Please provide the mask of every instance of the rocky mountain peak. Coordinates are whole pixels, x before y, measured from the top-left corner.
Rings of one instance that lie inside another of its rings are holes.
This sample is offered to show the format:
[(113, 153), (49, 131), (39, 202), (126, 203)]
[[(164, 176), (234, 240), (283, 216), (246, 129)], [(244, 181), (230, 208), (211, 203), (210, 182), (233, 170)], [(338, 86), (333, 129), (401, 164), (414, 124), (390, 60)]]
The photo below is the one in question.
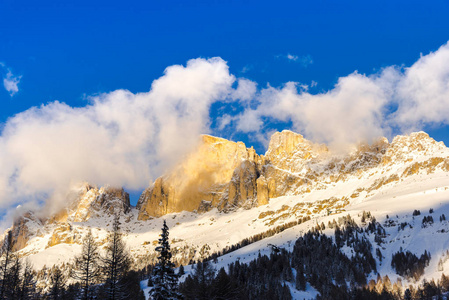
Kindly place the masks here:
[(443, 152), (447, 149), (443, 142), (437, 142), (426, 133), (421, 131), (422, 132), (415, 132), (408, 135), (399, 135), (394, 137), (387, 151), (383, 160), (384, 164), (389, 163), (393, 161), (397, 162), (406, 161), (412, 161), (415, 157), (425, 155), (436, 155)]
[(112, 215), (116, 213), (121, 213), (121, 214), (129, 212), (131, 206), (130, 205), (129, 194), (125, 192), (123, 188), (116, 188), (108, 186), (99, 188), (88, 183), (83, 183), (79, 186), (74, 188), (69, 192), (65, 201), (69, 203), (68, 207), (61, 210), (61, 211), (49, 218), (48, 223), (59, 222), (65, 222), (69, 221), (78, 222), (82, 222), (87, 220), (92, 217), (100, 216), (105, 213)]
[(307, 161), (328, 153), (328, 149), (325, 145), (314, 143), (306, 139), (301, 135), (288, 130), (274, 133), (271, 138), (268, 149), (265, 156), (266, 160), (271, 164), (279, 168), (293, 172), (300, 172), (304, 167), (304, 165)]
[(13, 225), (10, 229), (12, 233), (13, 237), (13, 250), (15, 251), (21, 249), (26, 246), (27, 241), (35, 234), (36, 228), (43, 226), (43, 221), (36, 216), (32, 211), (28, 211), (15, 219)]
[(229, 183), (238, 181), (240, 167), (242, 164), (254, 166), (260, 163), (261, 159), (252, 148), (247, 148), (243, 142), (234, 142), (203, 134), (201, 141), (194, 151), (189, 154), (183, 162), (166, 175), (157, 179), (140, 197), (137, 207), (140, 211), (138, 219), (146, 219), (163, 215), (172, 212), (202, 210), (206, 210), (212, 207), (225, 207), (230, 189), (232, 198), (234, 188)]

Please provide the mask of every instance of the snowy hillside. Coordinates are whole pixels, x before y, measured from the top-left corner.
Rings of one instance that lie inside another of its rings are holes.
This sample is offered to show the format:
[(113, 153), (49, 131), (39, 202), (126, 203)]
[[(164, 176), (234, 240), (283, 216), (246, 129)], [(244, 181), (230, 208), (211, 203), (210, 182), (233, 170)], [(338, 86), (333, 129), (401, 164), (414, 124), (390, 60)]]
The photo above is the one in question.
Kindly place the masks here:
[[(123, 191), (83, 187), (80, 193), (81, 200), (64, 214), (45, 220), (38, 219), (31, 212), (13, 227), (18, 237), (25, 236), (19, 253), (29, 259), (37, 270), (57, 264), (68, 263), (81, 251), (81, 240), (91, 228), (100, 246), (105, 246), (108, 231), (112, 227), (113, 212), (121, 211), (121, 228), (132, 255), (136, 260), (136, 267), (142, 267), (155, 261), (155, 248), (163, 220), (167, 220), (175, 263), (186, 265), (192, 260), (202, 259), (221, 251), (228, 252), (230, 248), (246, 239), (246, 246), (219, 257), (215, 266), (217, 270), (235, 261), (248, 262), (260, 254), (268, 254), (272, 251), (270, 244), (292, 251), (296, 239), (318, 224), (325, 224), (324, 235), (333, 236), (334, 230), (327, 227), (329, 223), (349, 214), (362, 227), (362, 211), (370, 212), (383, 227), (386, 233), (379, 245), (374, 239), (374, 235), (367, 235), (373, 246), (373, 256), (377, 247), (381, 252), (383, 262), (377, 261), (377, 272), (383, 276), (387, 274), (393, 283), (399, 277), (391, 266), (392, 255), (400, 250), (409, 251), (419, 256), (426, 251), (431, 255), (430, 263), (420, 280), (440, 277), (442, 273), (449, 270), (449, 257), (445, 254), (449, 247), (449, 220), (440, 220), (443, 214), (449, 218), (449, 150), (441, 143), (437, 143), (424, 133), (416, 133), (409, 136), (397, 136), (390, 145), (384, 139), (370, 146), (360, 146), (347, 155), (334, 156), (323, 150), (317, 152), (302, 141), (297, 147), (288, 151), (272, 151), (282, 147), (271, 148), (271, 159), (267, 164), (283, 175), (276, 177), (285, 192), (282, 196), (270, 198), (268, 204), (250, 208), (240, 207), (226, 211), (214, 208), (202, 213), (185, 211), (167, 214), (158, 218), (139, 219), (139, 209), (129, 206), (129, 201)], [(291, 287), (292, 295), (297, 299), (316, 296), (317, 291), (308, 285), (307, 292), (300, 292)], [(427, 216), (432, 216), (433, 222), (422, 222)], [(404, 286), (413, 282), (408, 279), (402, 278)], [(376, 279), (377, 273), (372, 272), (369, 279)], [(421, 214), (413, 216), (414, 210), (420, 210)], [(304, 155), (308, 151), (312, 154)]]

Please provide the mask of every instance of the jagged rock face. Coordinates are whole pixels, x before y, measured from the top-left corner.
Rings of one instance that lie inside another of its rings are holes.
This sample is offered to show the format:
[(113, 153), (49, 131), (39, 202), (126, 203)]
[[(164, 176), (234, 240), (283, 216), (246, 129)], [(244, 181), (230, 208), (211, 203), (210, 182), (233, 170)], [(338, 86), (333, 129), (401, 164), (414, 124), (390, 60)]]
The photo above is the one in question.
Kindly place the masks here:
[(105, 213), (111, 215), (117, 213), (124, 214), (130, 211), (130, 205), (129, 194), (124, 191), (123, 188), (104, 187), (98, 188), (85, 183), (78, 188), (71, 191), (67, 197), (67, 202), (70, 202), (69, 207), (62, 210), (50, 218), (48, 222), (65, 222), (69, 221), (78, 222), (82, 222), (87, 220), (92, 217), (99, 216)]
[(139, 200), (137, 207), (140, 211), (139, 219), (144, 220), (150, 217), (155, 217), (174, 212), (191, 211), (208, 207), (219, 207), (223, 209), (229, 207), (228, 200), (234, 205), (239, 206), (249, 198), (252, 202), (256, 197), (256, 182), (258, 175), (257, 170), (261, 163), (261, 159), (252, 148), (248, 149), (241, 141), (237, 143), (210, 136), (204, 136), (197, 150), (190, 154), (184, 162), (167, 175), (157, 179), (152, 186), (145, 190)]
[(406, 136), (396, 136), (393, 140), (388, 149), (383, 159), (383, 163), (386, 164), (390, 163), (393, 161), (400, 162), (404, 162), (413, 160), (417, 153), (425, 154), (429, 153), (437, 153), (444, 150), (446, 148), (443, 142), (436, 142), (434, 139), (430, 138), (428, 134), (424, 132), (416, 132)]
[[(287, 218), (341, 212), (351, 203), (357, 204), (387, 191), (407, 182), (416, 182), (413, 178), (406, 177), (417, 175), (430, 180), (434, 173), (443, 183), (449, 168), (449, 149), (442, 143), (438, 143), (422, 132), (396, 137), (390, 144), (385, 137), (371, 144), (356, 145), (349, 153), (336, 155), (322, 145), (315, 144), (290, 131), (284, 131), (273, 135), (265, 155), (257, 155), (253, 149), (247, 149), (243, 143), (237, 143), (205, 135), (197, 149), (185, 158), (184, 162), (164, 176), (159, 178), (141, 195), (137, 209), (130, 207), (129, 196), (123, 189), (97, 188), (86, 183), (70, 192), (65, 200), (67, 207), (48, 219), (39, 219), (31, 212), (17, 219), (11, 229), (14, 236), (14, 249), (26, 256), (60, 244), (80, 244), (89, 228), (96, 226), (103, 234), (98, 236), (100, 246), (106, 242), (106, 232), (110, 230), (113, 214), (120, 211), (124, 227), (129, 234), (128, 241), (132, 243), (142, 231), (148, 230), (161, 220), (145, 221), (150, 218), (184, 210), (202, 213), (214, 208), (230, 213), (235, 208), (248, 208), (270, 204), (265, 207), (260, 207), (258, 220), (262, 220), (267, 227), (282, 224)], [(270, 200), (278, 196), (301, 195), (297, 202), (275, 208), (283, 199)], [(133, 245), (135, 250), (152, 243), (153, 237)], [(212, 217), (208, 222), (211, 227), (215, 221)], [(197, 226), (205, 225), (202, 220)]]
[(19, 217), (14, 223), (11, 229), (13, 237), (13, 251), (19, 250), (25, 247), (30, 237), (35, 234), (35, 229), (42, 226), (42, 221), (35, 216), (32, 212), (28, 212)]
[[(442, 142), (438, 143), (423, 132), (413, 133), (407, 136), (396, 136), (390, 144), (385, 137), (371, 144), (360, 144), (352, 151), (344, 155), (335, 156), (323, 145), (315, 144), (290, 131), (284, 131), (273, 134), (266, 155), (257, 155), (253, 148), (246, 148), (244, 144), (210, 136), (203, 136), (200, 145), (178, 166), (165, 176), (159, 178), (142, 193), (137, 206), (139, 210), (138, 219), (143, 220), (185, 210), (203, 212), (216, 208), (225, 212), (240, 207), (249, 208), (268, 204), (270, 199), (282, 196), (296, 195), (329, 188), (334, 184), (351, 179), (369, 176), (374, 172), (394, 172), (380, 178), (368, 186), (359, 187), (350, 197), (355, 197), (362, 192), (371, 193), (385, 184), (397, 182), (402, 178), (422, 172), (430, 173), (438, 169), (449, 172), (449, 159), (446, 148)], [(18, 250), (26, 246), (30, 236), (36, 235), (38, 228), (50, 224), (56, 226), (48, 243), (48, 247), (61, 243), (78, 243), (77, 233), (71, 229), (70, 222), (85, 222), (91, 218), (118, 213), (127, 214), (130, 210), (129, 196), (123, 189), (107, 187), (97, 188), (86, 183), (68, 193), (66, 201), (69, 206), (46, 220), (39, 220), (32, 212), (18, 218), (11, 229), (14, 235), (14, 248)], [(395, 170), (399, 164), (403, 167), (400, 172)]]
[(72, 244), (75, 242), (76, 236), (73, 234), (72, 230), (72, 226), (68, 223), (60, 223), (53, 231), (52, 235), (47, 245), (47, 249), (49, 247), (51, 247), (61, 243)]
[(315, 144), (305, 139), (302, 135), (286, 130), (281, 132), (277, 132), (272, 135), (266, 155), (266, 160), (272, 165), (283, 170), (291, 172), (298, 172), (302, 171), (306, 163), (311, 160), (328, 153), (328, 149), (325, 145)]
[(125, 214), (129, 212), (131, 207), (128, 193), (121, 188), (104, 187), (100, 188), (94, 187), (86, 183), (68, 193), (66, 201), (70, 203), (68, 207), (63, 209), (57, 213), (44, 220), (39, 219), (34, 213), (29, 212), (20, 217), (16, 220), (11, 228), (13, 234), (14, 250), (19, 250), (25, 247), (30, 237), (34, 236), (42, 226), (52, 224), (57, 225), (48, 244), (49, 247), (62, 243), (67, 243), (71, 244), (79, 241), (79, 235), (73, 231), (70, 222), (84, 222), (93, 217), (108, 215), (112, 216), (117, 213), (121, 214)]
[[(243, 143), (237, 143), (209, 136), (203, 136), (202, 144), (177, 168), (167, 175), (156, 180), (141, 196), (137, 207), (140, 211), (138, 219), (142, 220), (184, 210), (191, 211), (205, 211), (214, 207), (224, 211), (238, 207), (248, 208), (267, 204), (270, 198), (306, 193), (319, 189), (325, 189), (327, 185), (345, 180), (351, 176), (359, 176), (380, 165), (387, 167), (399, 162), (408, 163), (416, 157), (446, 149), (443, 143), (437, 143), (424, 132), (413, 133), (407, 136), (397, 136), (390, 144), (386, 138), (381, 138), (371, 144), (360, 144), (349, 153), (337, 155), (332, 154), (325, 145), (316, 144), (305, 139), (302, 135), (287, 130), (273, 134), (265, 156), (256, 154), (253, 149), (247, 149)], [(430, 168), (434, 165), (449, 166), (448, 158), (441, 158), (417, 165), (407, 172), (412, 173), (417, 169)]]

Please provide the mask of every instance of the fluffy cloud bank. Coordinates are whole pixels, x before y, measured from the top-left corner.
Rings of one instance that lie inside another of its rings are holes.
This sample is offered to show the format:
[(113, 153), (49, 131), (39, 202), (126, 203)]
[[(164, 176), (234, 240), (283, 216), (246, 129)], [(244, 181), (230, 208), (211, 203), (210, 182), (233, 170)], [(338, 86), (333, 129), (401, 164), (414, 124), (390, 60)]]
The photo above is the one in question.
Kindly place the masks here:
[(279, 88), (269, 87), (253, 92), (253, 105), (247, 105), (243, 113), (232, 117), (232, 123), (229, 117), (223, 116), (229, 126), (234, 126), (238, 131), (259, 135), (267, 129), (267, 120), (291, 123), (295, 131), (305, 134), (309, 139), (329, 144), (335, 148), (342, 148), (346, 145), (363, 141), (369, 141), (382, 135), (387, 136), (394, 130), (399, 129), (401, 133), (420, 129), (428, 125), (449, 125), (449, 45), (445, 44), (435, 52), (422, 57), (409, 68), (389, 67), (376, 74), (368, 76), (355, 72), (345, 77), (341, 77), (333, 89), (319, 94), (310, 94), (306, 85), (290, 82)]
[[(279, 87), (258, 88), (256, 83), (244, 78), (237, 79), (230, 73), (226, 62), (219, 58), (189, 60), (185, 66), (177, 65), (166, 68), (163, 76), (153, 82), (149, 92), (134, 94), (125, 90), (119, 90), (93, 97), (86, 107), (72, 107), (57, 101), (27, 110), (9, 119), (4, 126), (0, 139), (0, 205), (4, 208), (19, 204), (30, 204), (55, 194), (63, 195), (70, 185), (85, 181), (99, 185), (109, 184), (135, 190), (145, 188), (155, 177), (159, 176), (196, 145), (200, 134), (215, 131), (245, 133), (264, 140), (268, 132), (273, 131), (273, 123), (291, 124), (292, 129), (317, 142), (325, 142), (338, 149), (357, 142), (368, 141), (395, 131), (407, 131), (421, 129), (427, 125), (449, 124), (449, 45), (445, 44), (435, 52), (422, 57), (409, 68), (389, 67), (376, 74), (366, 75), (355, 72), (340, 79), (332, 90), (316, 94), (310, 93), (307, 86), (292, 82)], [(211, 120), (211, 107), (213, 103), (234, 108), (221, 113), (216, 120)]]
[(0, 203), (2, 207), (35, 200), (57, 192), (65, 192), (70, 185), (83, 181), (101, 185), (108, 184), (116, 186), (124, 186), (129, 189), (140, 189), (148, 186), (149, 182), (168, 168), (197, 143), (199, 135), (208, 131), (209, 115), (209, 106), (215, 101), (226, 98), (231, 91), (231, 87), (236, 78), (229, 74), (227, 63), (219, 58), (190, 60), (186, 66), (175, 65), (167, 68), (164, 75), (153, 82), (149, 92), (134, 94), (125, 90), (119, 90), (91, 98), (91, 104), (84, 107), (72, 107), (57, 101), (50, 104), (32, 108), (9, 119), (5, 125), (0, 141)]

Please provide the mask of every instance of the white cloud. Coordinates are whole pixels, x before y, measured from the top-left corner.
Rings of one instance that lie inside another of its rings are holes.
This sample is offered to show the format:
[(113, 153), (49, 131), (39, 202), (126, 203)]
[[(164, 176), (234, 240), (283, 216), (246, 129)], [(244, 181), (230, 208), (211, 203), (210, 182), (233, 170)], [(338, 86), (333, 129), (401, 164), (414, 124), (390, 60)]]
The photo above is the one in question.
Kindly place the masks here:
[(6, 75), (3, 79), (3, 83), (4, 87), (11, 97), (19, 91), (18, 85), (20, 82), (22, 76), (15, 76), (9, 68), (6, 68), (6, 66), (4, 63), (0, 63), (0, 66), (6, 69), (7, 71)]
[(288, 53), (285, 57), (287, 60), (299, 63), (303, 66), (306, 67), (311, 64), (313, 64), (313, 60), (311, 56), (309, 55), (301, 56), (295, 55)]
[(249, 72), (253, 67), (250, 65), (245, 65), (240, 72), (241, 73), (243, 74)]
[(427, 125), (449, 124), (449, 44), (445, 44), (436, 51), (427, 55), (422, 57), (402, 74), (396, 90), (396, 98), (398, 102), (398, 110), (392, 117), (392, 121), (406, 131), (415, 130)]
[[(53, 193), (64, 193), (69, 185), (83, 180), (99, 185), (110, 184), (132, 189), (140, 189), (148, 186), (149, 182), (169, 168), (195, 145), (200, 134), (210, 132), (210, 124), (215, 123), (219, 131), (247, 133), (266, 144), (271, 130), (270, 122), (286, 122), (294, 130), (317, 142), (325, 142), (337, 149), (342, 149), (348, 144), (371, 140), (383, 135), (388, 135), (395, 127), (403, 130), (420, 129), (427, 125), (449, 124), (449, 47), (447, 43), (433, 53), (422, 57), (409, 68), (403, 69), (393, 66), (369, 76), (355, 72), (339, 79), (334, 89), (313, 95), (304, 84), (289, 82), (280, 87), (258, 88), (256, 83), (244, 78), (238, 79), (236, 89), (232, 88), (236, 79), (229, 71), (226, 62), (219, 58), (190, 60), (186, 66), (175, 65), (167, 68), (163, 76), (153, 82), (150, 92), (134, 94), (125, 90), (119, 90), (93, 97), (89, 106), (75, 108), (56, 101), (40, 107), (32, 108), (9, 119), (4, 126), (0, 140), (0, 203), (2, 208), (21, 203), (26, 207)], [(210, 106), (217, 101), (236, 107), (243, 107), (243, 112), (227, 112), (214, 122), (210, 120)]]
[(263, 130), (263, 118), (267, 117), (284, 122), (291, 122), (295, 131), (305, 134), (310, 139), (331, 144), (335, 147), (340, 147), (349, 143), (354, 143), (363, 138), (372, 139), (382, 134), (383, 115), (382, 110), (387, 98), (383, 91), (375, 84), (374, 79), (355, 73), (340, 79), (335, 88), (327, 93), (316, 95), (309, 94), (306, 90), (302, 89), (298, 92), (298, 84), (291, 82), (280, 88), (269, 87), (260, 91), (258, 97), (259, 105), (254, 109), (247, 109), (239, 118), (237, 129), (246, 132)]
[[(394, 66), (386, 68), (379, 73), (368, 76), (355, 72), (345, 77), (340, 77), (335, 87), (329, 91), (317, 94), (308, 93), (308, 86), (290, 82), (279, 88), (269, 87), (259, 90), (255, 97), (257, 105), (248, 108), (236, 118), (236, 130), (260, 134), (270, 127), (266, 122), (278, 121), (291, 123), (295, 131), (302, 133), (309, 139), (330, 144), (334, 148), (341, 149), (346, 145), (363, 141), (370, 141), (382, 135), (388, 136), (396, 128), (400, 128), (402, 132), (421, 129), (428, 125), (449, 124), (449, 45), (445, 44), (435, 52), (421, 57), (418, 61), (409, 68), (403, 69)], [(290, 55), (290, 59), (299, 60), (296, 56)], [(394, 113), (390, 112), (394, 107), (398, 107)], [(311, 86), (317, 85), (313, 82)]]
[(9, 119), (5, 125), (0, 141), (0, 206), (5, 207), (20, 203), (33, 202), (37, 198), (54, 193), (64, 193), (71, 184), (86, 181), (99, 185), (107, 184), (125, 187), (129, 189), (139, 189), (147, 187), (151, 180), (160, 175), (179, 159), (197, 143), (199, 135), (208, 131), (210, 105), (214, 102), (228, 97), (232, 90), (231, 86), (236, 79), (229, 74), (227, 63), (219, 58), (190, 60), (185, 67), (179, 65), (168, 67), (163, 76), (154, 81), (149, 92), (134, 94), (125, 90), (119, 90), (91, 98), (91, 104), (84, 107), (72, 107), (57, 101), (27, 110)]
[(231, 95), (232, 100), (239, 100), (245, 102), (249, 101), (253, 99), (257, 91), (257, 84), (254, 82), (250, 80), (242, 78), (238, 79), (238, 84), (237, 89), (235, 89)]
[(224, 115), (217, 118), (218, 127), (217, 125), (218, 130), (222, 131), (225, 127), (231, 124), (231, 123), (234, 119), (234, 117), (227, 114)]
[(316, 140), (328, 143), (332, 146), (340, 149), (349, 143), (356, 143), (362, 140), (366, 140), (370, 141), (375, 138), (383, 135), (383, 110), (385, 105), (388, 101), (387, 96), (383, 90), (372, 79), (362, 75), (355, 73), (340, 79), (338, 83), (334, 89), (324, 94), (317, 96), (313, 96), (305, 94), (302, 95), (304, 108), (299, 112), (301, 117), (297, 116), (293, 121), (296, 130), (302, 130), (308, 136)]
[(286, 56), (288, 60), (291, 60), (296, 61), (300, 58), (296, 55), (287, 54), (287, 56)]

